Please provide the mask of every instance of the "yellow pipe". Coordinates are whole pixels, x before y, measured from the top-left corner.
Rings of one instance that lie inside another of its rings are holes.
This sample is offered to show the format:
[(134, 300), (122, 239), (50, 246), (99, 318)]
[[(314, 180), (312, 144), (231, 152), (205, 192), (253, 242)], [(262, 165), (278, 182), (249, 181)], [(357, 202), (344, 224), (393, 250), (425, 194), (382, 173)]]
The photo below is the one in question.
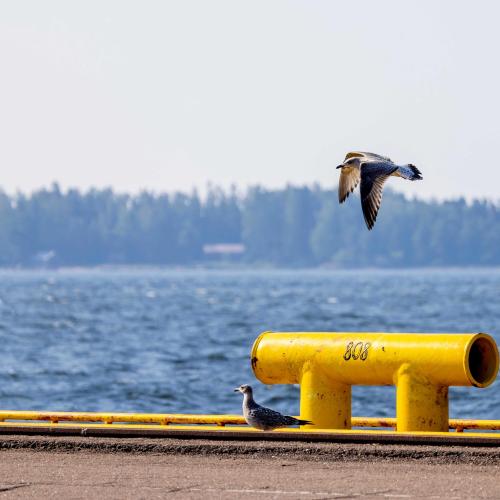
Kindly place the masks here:
[[(500, 430), (500, 420), (487, 420), (465, 419), (450, 419), (448, 424), (450, 429), (454, 429), (458, 432), (461, 432), (466, 429), (493, 430)], [(398, 419), (390, 417), (352, 417), (351, 422), (352, 427), (370, 427), (375, 428), (379, 427), (396, 428)]]
[(200, 424), (235, 425), (245, 424), (243, 417), (238, 415), (214, 415), (192, 414), (158, 414), (136, 413), (108, 413), (86, 412), (53, 412), (31, 411), (0, 411), (0, 421), (11, 420), (36, 420), (49, 421), (55, 423), (62, 421), (97, 422), (102, 422), (111, 423), (115, 422), (128, 423), (152, 423), (166, 425), (173, 423), (180, 424)]
[[(121, 423), (140, 423), (165, 425), (172, 424), (207, 425), (214, 424), (218, 426), (233, 425), (245, 425), (246, 423), (243, 417), (239, 415), (230, 415), (176, 414), (116, 413), (82, 412), (61, 412), (0, 410), (0, 421), (48, 421), (52, 423), (65, 422), (94, 422)], [(465, 429), (500, 430), (500, 420), (449, 419), (449, 428), (461, 431)], [(351, 427), (369, 427), (378, 428), (383, 427), (396, 428), (396, 418), (388, 417), (351, 417)], [(310, 427), (304, 430), (310, 431)]]
[(264, 332), (255, 341), (251, 354), (252, 366), (255, 376), (264, 384), (301, 384), (300, 407), (301, 418), (313, 421), (316, 428), (348, 429), (351, 425), (351, 385), (397, 385), (396, 405), (397, 431), (448, 431), (448, 386), (471, 386), (486, 387), (494, 381), (499, 368), (499, 356), (497, 347), (492, 337), (486, 334), (410, 334), (388, 333), (282, 333)]

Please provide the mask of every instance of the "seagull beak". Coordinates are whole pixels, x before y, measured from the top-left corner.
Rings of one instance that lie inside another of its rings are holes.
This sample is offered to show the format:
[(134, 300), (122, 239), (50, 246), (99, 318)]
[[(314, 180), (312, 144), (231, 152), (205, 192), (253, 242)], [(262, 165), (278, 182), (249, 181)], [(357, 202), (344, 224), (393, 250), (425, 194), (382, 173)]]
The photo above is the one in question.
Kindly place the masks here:
[(235, 392), (240, 392), (239, 388), (235, 388), (234, 391)]

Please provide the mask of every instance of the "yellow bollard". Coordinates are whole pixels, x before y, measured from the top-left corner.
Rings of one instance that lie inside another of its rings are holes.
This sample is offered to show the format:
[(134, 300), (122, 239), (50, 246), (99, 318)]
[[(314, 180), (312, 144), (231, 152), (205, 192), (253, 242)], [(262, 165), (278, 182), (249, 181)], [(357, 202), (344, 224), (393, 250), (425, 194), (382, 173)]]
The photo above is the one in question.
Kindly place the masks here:
[(486, 334), (410, 334), (388, 333), (281, 333), (265, 332), (256, 339), (251, 353), (252, 365), (255, 376), (264, 384), (301, 384), (300, 405), (301, 418), (312, 420), (316, 428), (350, 429), (351, 423), (351, 385), (396, 385), (396, 411), (398, 431), (448, 431), (448, 386), (467, 386), (486, 387), (494, 381), (499, 368), (499, 353), (494, 339)]
[(301, 396), (300, 397), (300, 414), (302, 418), (314, 422), (315, 427), (324, 428), (350, 428), (351, 416), (351, 386), (349, 385), (334, 382), (321, 372), (320, 368), (309, 365), (303, 371), (300, 383)]

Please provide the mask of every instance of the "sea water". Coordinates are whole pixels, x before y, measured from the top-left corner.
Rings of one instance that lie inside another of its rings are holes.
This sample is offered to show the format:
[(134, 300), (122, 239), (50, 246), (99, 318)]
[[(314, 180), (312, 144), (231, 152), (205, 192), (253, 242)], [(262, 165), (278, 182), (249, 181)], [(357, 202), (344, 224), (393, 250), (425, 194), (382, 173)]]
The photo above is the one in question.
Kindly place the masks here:
[[(298, 386), (264, 386), (255, 379), (251, 370), (249, 356), (253, 341), (263, 331), (347, 331), (426, 332), (489, 332), (500, 344), (500, 269), (358, 270), (262, 270), (144, 269), (123, 268), (48, 271), (0, 270), (0, 409), (201, 413), (240, 413), (241, 395), (233, 392), (233, 388), (244, 383), (253, 384), (256, 401), (289, 414), (298, 414), (299, 394)], [(450, 413), (453, 418), (500, 418), (500, 381), (487, 388), (461, 387), (450, 390)], [(353, 387), (353, 415), (392, 417), (395, 413), (395, 391), (393, 387)]]

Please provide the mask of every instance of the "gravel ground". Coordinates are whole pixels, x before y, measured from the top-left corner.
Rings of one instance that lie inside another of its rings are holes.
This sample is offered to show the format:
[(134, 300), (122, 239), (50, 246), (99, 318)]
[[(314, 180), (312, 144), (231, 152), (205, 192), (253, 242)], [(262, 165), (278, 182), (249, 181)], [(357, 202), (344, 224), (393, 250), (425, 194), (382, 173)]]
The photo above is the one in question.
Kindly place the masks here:
[(302, 498), (306, 499), (347, 498), (437, 498), (456, 499), (479, 498), (500, 498), (500, 448), (430, 446), (346, 444), (255, 441), (251, 442), (195, 440), (1, 436), (0, 445), (0, 498), (102, 498), (106, 499), (167, 498), (199, 499), (240, 498)]

